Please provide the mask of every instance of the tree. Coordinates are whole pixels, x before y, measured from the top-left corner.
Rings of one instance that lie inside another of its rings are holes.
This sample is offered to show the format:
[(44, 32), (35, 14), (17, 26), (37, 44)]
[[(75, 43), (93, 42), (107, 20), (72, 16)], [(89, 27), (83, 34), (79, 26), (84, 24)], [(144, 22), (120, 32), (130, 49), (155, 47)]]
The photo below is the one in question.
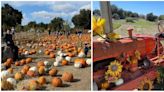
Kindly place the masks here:
[(100, 10), (97, 9), (93, 11), (93, 15), (100, 16), (101, 16)]
[(81, 27), (87, 29), (91, 29), (91, 11), (89, 10), (82, 9), (81, 11), (80, 9), (80, 14), (75, 15), (72, 17), (72, 21), (76, 28), (77, 27)]
[(59, 17), (55, 17), (52, 21), (51, 19), (51, 22), (48, 26), (53, 30), (58, 31), (56, 30), (61, 30), (63, 27), (64, 20), (63, 19)]
[(120, 19), (125, 19), (125, 14), (123, 9), (119, 9), (118, 12), (119, 17), (120, 15)]
[(2, 16), (1, 14), (2, 18), (2, 25), (4, 25), (8, 27), (14, 27), (18, 24), (22, 24), (21, 23), (23, 17), (21, 12), (15, 9), (8, 4), (3, 4), (5, 5), (1, 8), (2, 10)]
[(36, 28), (37, 25), (35, 21), (32, 21), (27, 24), (29, 28)]
[(160, 15), (159, 18), (159, 20), (164, 20), (164, 15)]
[(120, 19), (120, 16), (116, 13), (115, 12), (112, 16), (112, 18), (116, 19), (116, 20)]
[(150, 21), (155, 21), (158, 17), (154, 15), (152, 14), (154, 13), (149, 13), (148, 15), (147, 13), (146, 19)]

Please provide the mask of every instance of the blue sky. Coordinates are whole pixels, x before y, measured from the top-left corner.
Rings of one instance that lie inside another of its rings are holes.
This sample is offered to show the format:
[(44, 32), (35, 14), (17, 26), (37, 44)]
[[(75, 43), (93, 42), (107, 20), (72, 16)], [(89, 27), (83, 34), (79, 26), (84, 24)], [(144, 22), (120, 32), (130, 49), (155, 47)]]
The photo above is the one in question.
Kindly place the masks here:
[[(153, 14), (158, 15), (158, 16), (162, 14), (164, 14), (164, 1), (111, 1), (111, 4), (114, 4), (120, 8), (125, 9), (123, 10), (128, 10), (134, 12), (136, 12), (140, 14), (144, 14), (144, 15), (148, 13), (153, 12)], [(93, 2), (93, 10), (98, 9), (100, 9), (99, 5), (100, 6), (98, 1), (94, 1), (96, 2)]]
[(74, 1), (70, 2), (62, 1), (64, 2), (58, 1), (5, 1), (1, 2), (1, 3), (3, 7), (4, 3), (8, 3), (10, 5), (14, 8), (20, 10), (18, 11), (22, 11), (23, 17), (22, 24), (25, 25), (29, 22), (32, 21), (36, 21), (38, 23), (42, 22), (47, 23), (48, 23), (55, 17), (61, 17), (65, 20), (72, 24), (71, 22), (71, 18), (76, 14), (79, 14), (80, 9), (90, 9), (91, 7), (91, 5), (89, 1), (82, 2), (84, 1), (78, 2)]

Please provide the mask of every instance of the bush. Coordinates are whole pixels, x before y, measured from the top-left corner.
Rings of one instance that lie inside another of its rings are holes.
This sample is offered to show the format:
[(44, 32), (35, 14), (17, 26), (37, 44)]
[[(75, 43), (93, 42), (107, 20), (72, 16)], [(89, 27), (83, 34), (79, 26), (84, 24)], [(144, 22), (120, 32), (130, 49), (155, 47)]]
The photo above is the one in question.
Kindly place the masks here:
[(159, 18), (159, 20), (164, 20), (164, 15), (160, 15)]
[(126, 22), (129, 22), (134, 23), (135, 22), (134, 19), (129, 17), (130, 18), (126, 18)]
[(116, 13), (114, 13), (112, 17), (113, 18), (117, 20), (121, 19), (120, 18), (120, 16)]
[(148, 15), (147, 13), (146, 19), (150, 21), (155, 21), (158, 17), (154, 15), (152, 14), (154, 13), (149, 13)]

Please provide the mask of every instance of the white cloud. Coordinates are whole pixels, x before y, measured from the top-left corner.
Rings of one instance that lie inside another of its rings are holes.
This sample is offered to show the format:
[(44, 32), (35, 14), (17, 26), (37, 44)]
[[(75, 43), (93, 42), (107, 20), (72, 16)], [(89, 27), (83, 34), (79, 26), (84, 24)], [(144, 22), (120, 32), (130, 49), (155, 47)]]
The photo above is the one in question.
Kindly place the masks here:
[(91, 10), (91, 6), (92, 5), (88, 4), (83, 6), (79, 9), (87, 9)]
[(15, 8), (20, 9), (22, 7), (29, 7), (30, 9), (30, 6), (42, 6), (46, 8), (44, 9), (39, 9), (35, 11), (33, 11), (29, 14), (24, 14), (27, 13), (22, 10), (23, 14), (23, 19), (22, 24), (26, 24), (30, 21), (45, 22), (49, 21), (55, 17), (61, 17), (66, 19), (67, 20), (68, 18), (70, 22), (71, 20), (71, 19), (75, 14), (79, 14), (80, 9), (89, 9), (91, 8), (90, 1), (4, 1), (3, 0), (2, 5), (5, 3), (8, 3), (9, 4)]

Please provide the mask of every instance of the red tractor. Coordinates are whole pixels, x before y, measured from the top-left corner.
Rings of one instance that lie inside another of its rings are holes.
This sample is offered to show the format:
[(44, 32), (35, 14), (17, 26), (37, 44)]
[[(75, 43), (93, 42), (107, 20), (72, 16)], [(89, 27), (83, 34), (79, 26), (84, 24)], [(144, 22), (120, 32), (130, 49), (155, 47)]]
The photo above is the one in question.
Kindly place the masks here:
[[(152, 86), (155, 84), (153, 81), (157, 82), (159, 76), (159, 72), (157, 71), (157, 67), (160, 66), (160, 67), (164, 67), (164, 47), (161, 42), (164, 38), (164, 29), (159, 25), (162, 23), (158, 23), (160, 33), (159, 33), (155, 36), (144, 35), (140, 34), (132, 34), (133, 29), (128, 29), (129, 35), (129, 37), (122, 38), (116, 41), (117, 42), (99, 41), (93, 41), (93, 72), (94, 90), (98, 90), (102, 89), (109, 90), (132, 90), (136, 89), (145, 90), (158, 89)], [(163, 78), (162, 81), (164, 80)]]

